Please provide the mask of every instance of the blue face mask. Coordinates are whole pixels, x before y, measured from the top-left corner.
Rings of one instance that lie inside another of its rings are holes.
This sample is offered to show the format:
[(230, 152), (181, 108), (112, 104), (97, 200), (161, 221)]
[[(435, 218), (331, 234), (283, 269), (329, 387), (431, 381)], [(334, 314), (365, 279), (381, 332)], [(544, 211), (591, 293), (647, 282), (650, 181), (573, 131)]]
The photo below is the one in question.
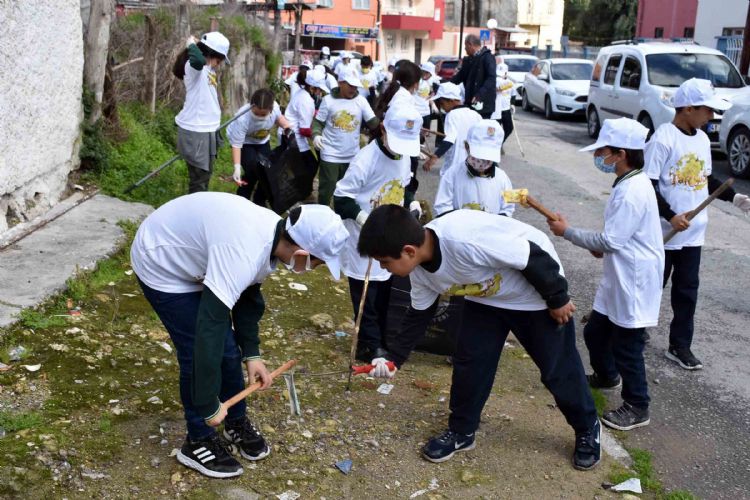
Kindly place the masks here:
[(605, 173), (614, 173), (616, 169), (616, 164), (606, 164), (605, 161), (610, 155), (605, 156), (594, 156), (594, 164), (596, 168)]

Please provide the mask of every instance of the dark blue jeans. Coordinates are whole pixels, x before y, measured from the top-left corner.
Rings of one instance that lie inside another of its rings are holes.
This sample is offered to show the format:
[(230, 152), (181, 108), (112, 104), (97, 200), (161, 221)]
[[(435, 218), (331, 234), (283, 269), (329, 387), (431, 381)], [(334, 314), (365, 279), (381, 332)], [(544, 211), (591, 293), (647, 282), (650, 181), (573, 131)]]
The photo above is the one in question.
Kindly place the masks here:
[[(168, 332), (176, 350), (180, 372), (179, 378), (181, 399), (184, 410), (188, 436), (193, 441), (205, 438), (215, 432), (196, 411), (192, 403), (192, 387), (193, 349), (196, 332), (196, 324), (200, 300), (202, 292), (182, 293), (178, 294), (156, 291), (138, 280), (144, 295), (159, 317)], [(245, 385), (242, 369), (241, 354), (234, 338), (234, 333), (230, 327), (226, 335), (224, 355), (221, 366), (221, 390), (219, 397), (223, 402), (244, 389)], [(229, 422), (244, 419), (246, 412), (246, 404), (244, 400), (229, 408), (226, 420)]]
[(621, 394), (623, 400), (638, 408), (644, 409), (648, 408), (650, 402), (643, 353), (645, 345), (644, 336), (645, 328), (631, 329), (622, 328), (610, 321), (608, 317), (596, 311), (592, 311), (590, 318), (584, 329), (584, 339), (589, 352), (591, 366), (598, 376), (608, 380), (614, 380), (620, 374), (623, 383)]
[[(364, 305), (364, 311), (361, 322), (358, 339), (358, 347), (364, 347), (374, 350), (380, 347), (385, 348), (385, 343), (388, 309), (392, 279), (384, 281), (370, 281)], [(350, 295), (353, 307), (355, 322), (359, 311), (359, 307), (365, 282), (354, 278), (349, 278)]]
[(466, 300), (454, 356), (450, 408), (449, 427), (452, 431), (468, 435), (478, 429), (481, 412), (491, 392), (504, 343), (511, 329), (540, 371), (542, 382), (551, 393), (567, 421), (576, 432), (588, 431), (597, 420), (596, 411), (580, 357), (575, 344), (575, 328), (573, 320), (562, 326), (557, 325), (547, 310), (535, 311), (522, 311), (503, 309)]
[(673, 313), (673, 319), (670, 326), (670, 337), (669, 342), (671, 347), (691, 347), (694, 331), (694, 316), (697, 304), (699, 281), (699, 272), (701, 256), (701, 247), (684, 247), (678, 250), (665, 250), (664, 287), (668, 283), (671, 274), (672, 283), (671, 294), (671, 302)]
[(244, 144), (241, 151), (241, 163), (244, 172), (242, 178), (247, 184), (243, 186), (238, 187), (237, 194), (247, 199), (260, 206), (265, 206), (270, 198), (270, 188), (268, 184), (268, 178), (263, 166), (258, 163), (258, 156), (262, 155), (269, 159), (271, 155), (270, 141), (263, 144)]

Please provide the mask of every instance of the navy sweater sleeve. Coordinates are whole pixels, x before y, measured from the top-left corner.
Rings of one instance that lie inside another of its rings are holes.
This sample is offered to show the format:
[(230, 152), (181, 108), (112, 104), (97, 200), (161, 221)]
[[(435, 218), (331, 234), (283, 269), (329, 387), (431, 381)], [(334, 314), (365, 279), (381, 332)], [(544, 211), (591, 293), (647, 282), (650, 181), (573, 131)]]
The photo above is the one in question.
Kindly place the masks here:
[(542, 297), (550, 309), (556, 309), (563, 306), (569, 302), (568, 287), (567, 280), (560, 273), (560, 265), (545, 251), (533, 242), (529, 241), (530, 251), (528, 262), (525, 269), (521, 270), (523, 276), (536, 290)]

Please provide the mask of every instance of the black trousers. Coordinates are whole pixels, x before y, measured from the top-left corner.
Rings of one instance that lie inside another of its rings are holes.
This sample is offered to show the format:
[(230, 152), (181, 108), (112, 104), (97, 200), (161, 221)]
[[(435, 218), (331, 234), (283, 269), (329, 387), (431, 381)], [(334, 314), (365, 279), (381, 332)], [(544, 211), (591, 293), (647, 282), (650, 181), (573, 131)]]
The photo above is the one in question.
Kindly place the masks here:
[(586, 345), (589, 351), (590, 363), (596, 374), (604, 379), (613, 380), (620, 374), (623, 384), (621, 394), (623, 400), (636, 407), (643, 409), (648, 408), (650, 401), (643, 353), (645, 345), (644, 336), (645, 328), (629, 329), (621, 327), (611, 322), (608, 317), (596, 311), (592, 311), (590, 318), (584, 329), (584, 337)]
[(575, 344), (575, 327), (572, 320), (561, 327), (551, 318), (547, 310), (535, 311), (522, 311), (503, 309), (470, 301), (466, 301), (453, 362), (449, 425), (450, 430), (464, 434), (471, 434), (478, 428), (481, 412), (491, 392), (503, 346), (511, 329), (541, 372), (541, 381), (552, 394), (558, 406), (569, 424), (577, 433), (589, 430), (597, 420), (597, 414), (578, 351)]
[[(364, 304), (364, 310), (359, 331), (358, 348), (367, 348), (373, 350), (379, 347), (385, 347), (388, 305), (389, 304), (392, 278), (385, 281), (370, 281)], [(349, 278), (350, 295), (353, 307), (355, 320), (359, 312), (359, 308), (364, 286), (364, 281), (353, 278)]]
[(263, 167), (258, 162), (258, 156), (262, 155), (269, 159), (271, 157), (270, 141), (263, 144), (247, 144), (243, 145), (241, 153), (241, 162), (243, 169), (243, 174), (242, 179), (248, 184), (238, 187), (237, 194), (247, 199), (260, 206), (265, 206), (271, 197), (266, 174), (262, 171)]
[(684, 247), (678, 250), (665, 250), (664, 287), (668, 282), (671, 274), (672, 279), (671, 298), (673, 317), (670, 327), (670, 347), (691, 347), (694, 331), (694, 316), (697, 304), (699, 281), (699, 272), (702, 247), (698, 247)]
[(514, 129), (513, 120), (512, 115), (510, 110), (506, 110), (501, 112), (501, 118), (497, 119), (498, 123), (502, 126), (504, 132), (504, 136), (503, 143), (509, 138)]

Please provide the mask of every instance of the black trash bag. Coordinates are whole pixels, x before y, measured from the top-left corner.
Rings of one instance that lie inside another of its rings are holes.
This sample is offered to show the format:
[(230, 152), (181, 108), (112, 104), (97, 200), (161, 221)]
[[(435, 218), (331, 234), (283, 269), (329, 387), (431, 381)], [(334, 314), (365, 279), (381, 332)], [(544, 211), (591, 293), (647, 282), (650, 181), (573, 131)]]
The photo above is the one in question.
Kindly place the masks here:
[(273, 150), (270, 158), (266, 159), (263, 170), (266, 174), (265, 176), (273, 209), (276, 213), (281, 214), (297, 203), (308, 198), (312, 191), (313, 180), (317, 172), (317, 164), (309, 161), (298, 149), (293, 141), (287, 141), (285, 137), (281, 145)]
[[(435, 313), (424, 336), (417, 344), (415, 348), (416, 351), (448, 356), (453, 355), (457, 336), (461, 322), (463, 310), (464, 298), (460, 296), (453, 296), (448, 299), (441, 298)], [(386, 346), (390, 339), (397, 334), (403, 318), (411, 302), (410, 295), (410, 281), (408, 277), (401, 277), (393, 275), (388, 312), (386, 334)]]

